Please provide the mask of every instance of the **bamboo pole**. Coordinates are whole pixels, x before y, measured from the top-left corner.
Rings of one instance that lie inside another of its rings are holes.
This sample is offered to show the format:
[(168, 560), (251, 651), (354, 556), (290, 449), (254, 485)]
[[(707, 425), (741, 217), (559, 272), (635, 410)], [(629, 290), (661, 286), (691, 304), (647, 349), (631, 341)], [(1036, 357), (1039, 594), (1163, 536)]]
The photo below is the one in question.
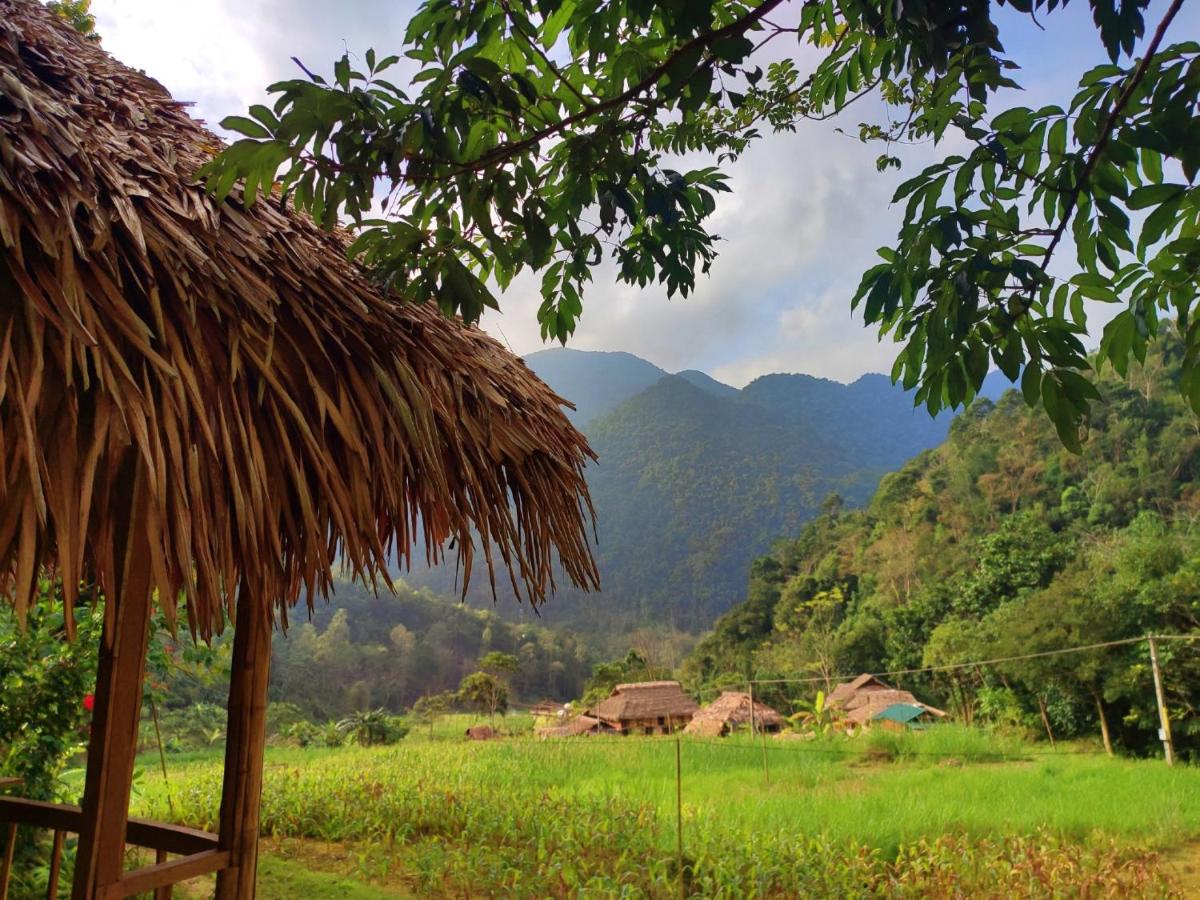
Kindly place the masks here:
[(219, 837), (221, 849), (231, 853), (230, 867), (218, 873), (215, 900), (252, 900), (255, 895), (260, 800), (262, 787), (265, 738), (265, 712), (270, 665), (272, 628), (269, 608), (243, 591), (237, 601), (224, 778)]
[(150, 698), (150, 705), (158, 750), (161, 770), (170, 813), (174, 817), (174, 810), (173, 799), (169, 781), (165, 754), (156, 702), (152, 692)]
[(1174, 765), (1174, 754), (1169, 717), (1167, 710), (1156, 641), (1154, 635), (1148, 635), (1147, 639), (1149, 646), (1156, 696), (1157, 705), (1160, 719), (1160, 738), (1163, 744), (1165, 760), (1170, 767)]
[(752, 738), (756, 733), (756, 723), (754, 699), (754, 681), (750, 680), (748, 683), (748, 692), (750, 704), (750, 724)]
[(73, 900), (92, 900), (117, 883), (122, 875), (129, 802), (132, 785), (142, 697), (150, 614), (151, 581), (148, 549), (148, 493), (140, 466), (130, 480), (130, 507), (114, 545), (120, 555), (121, 577), (116, 591), (106, 599), (106, 621), (99, 656), (92, 726), (87, 755), (87, 767), (72, 892)]
[(682, 805), (681, 745), (680, 737), (675, 738), (675, 761), (677, 829), (677, 862), (680, 900), (686, 900), (686, 886), (684, 872)]
[(0, 860), (0, 900), (7, 900), (17, 836), (17, 826), (15, 822), (10, 824), (8, 829), (3, 852), (3, 856)]

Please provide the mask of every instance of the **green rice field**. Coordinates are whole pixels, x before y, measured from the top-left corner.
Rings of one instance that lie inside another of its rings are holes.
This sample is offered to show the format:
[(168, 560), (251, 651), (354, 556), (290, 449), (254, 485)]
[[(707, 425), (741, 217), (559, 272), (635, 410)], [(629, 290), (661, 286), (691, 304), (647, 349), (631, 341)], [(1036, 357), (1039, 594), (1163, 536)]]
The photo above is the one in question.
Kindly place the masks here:
[[(543, 741), (524, 736), (481, 743), (464, 741), (453, 722), (435, 739), (414, 734), (390, 748), (269, 749), (262, 808), (264, 895), (272, 880), (329, 878), (343, 886), (327, 896), (349, 896), (345, 878), (368, 896), (449, 896), (728, 897), (1188, 896), (1193, 842), (1200, 839), (1200, 771), (1185, 765), (1171, 769), (1158, 760), (1111, 760), (1086, 747), (1046, 748), (951, 726), (904, 734), (878, 733), (867, 738), (769, 739), (756, 742), (746, 737), (679, 741), (681, 808), (676, 805), (676, 741), (671, 738), (580, 738)], [(138, 781), (137, 813), (212, 829), (217, 823), (221, 760), (217, 753), (169, 759), (169, 784), (148, 758)], [(677, 816), (682, 813), (683, 871), (680, 876)]]

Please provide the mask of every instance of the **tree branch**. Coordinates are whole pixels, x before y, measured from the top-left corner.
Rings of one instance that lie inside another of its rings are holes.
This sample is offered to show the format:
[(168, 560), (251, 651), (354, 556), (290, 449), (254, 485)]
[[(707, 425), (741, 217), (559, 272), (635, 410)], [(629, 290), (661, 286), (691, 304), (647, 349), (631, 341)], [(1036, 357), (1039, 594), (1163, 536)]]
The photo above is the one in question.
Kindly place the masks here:
[(1087, 159), (1079, 180), (1071, 191), (1062, 219), (1057, 227), (1044, 255), (1040, 268), (1044, 273), (1077, 208), (1079, 197), (1095, 170), (1117, 124), (1121, 114), (1144, 77), (1172, 21), (1182, 5), (1183, 0), (1173, 0), (1148, 45), (1142, 59), (1114, 104), (1107, 117), (1098, 139)]

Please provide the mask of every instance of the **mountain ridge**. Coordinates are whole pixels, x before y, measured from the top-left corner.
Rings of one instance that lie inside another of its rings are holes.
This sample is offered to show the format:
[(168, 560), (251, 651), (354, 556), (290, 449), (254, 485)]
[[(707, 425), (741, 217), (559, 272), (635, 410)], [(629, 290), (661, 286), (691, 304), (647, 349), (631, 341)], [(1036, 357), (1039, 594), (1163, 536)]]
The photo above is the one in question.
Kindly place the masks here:
[[(952, 416), (930, 417), (884, 375), (868, 374), (849, 384), (803, 374), (768, 374), (737, 390), (693, 369), (673, 374), (630, 354), (555, 349), (529, 355), (526, 362), (555, 392), (578, 406), (571, 419), (583, 430), (600, 460), (585, 471), (597, 515), (597, 556), (603, 591), (595, 596), (564, 588), (542, 611), (543, 622), (617, 636), (643, 626), (669, 626), (695, 633), (706, 629), (742, 594), (746, 568), (781, 536), (797, 533), (820, 509), (827, 496), (836, 492), (849, 507), (867, 501), (883, 473), (899, 468), (909, 457), (944, 440)], [(407, 577), (446, 594), (457, 593), (451, 566), (446, 571), (422, 570)], [(486, 578), (475, 578), (467, 599), (474, 606), (491, 607), (493, 599)], [(508, 618), (528, 618), (531, 612), (502, 591), (495, 609)], [(508, 584), (500, 572), (497, 585)]]

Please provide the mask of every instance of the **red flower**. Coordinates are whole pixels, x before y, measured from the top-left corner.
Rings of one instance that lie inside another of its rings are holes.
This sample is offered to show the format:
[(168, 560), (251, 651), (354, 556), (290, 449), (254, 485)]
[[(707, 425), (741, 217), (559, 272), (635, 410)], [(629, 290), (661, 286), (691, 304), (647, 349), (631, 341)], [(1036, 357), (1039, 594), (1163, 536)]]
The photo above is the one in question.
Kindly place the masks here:
[(90, 712), (94, 709), (95, 702), (95, 698), (93, 694), (89, 693), (83, 697), (83, 705), (84, 709)]

